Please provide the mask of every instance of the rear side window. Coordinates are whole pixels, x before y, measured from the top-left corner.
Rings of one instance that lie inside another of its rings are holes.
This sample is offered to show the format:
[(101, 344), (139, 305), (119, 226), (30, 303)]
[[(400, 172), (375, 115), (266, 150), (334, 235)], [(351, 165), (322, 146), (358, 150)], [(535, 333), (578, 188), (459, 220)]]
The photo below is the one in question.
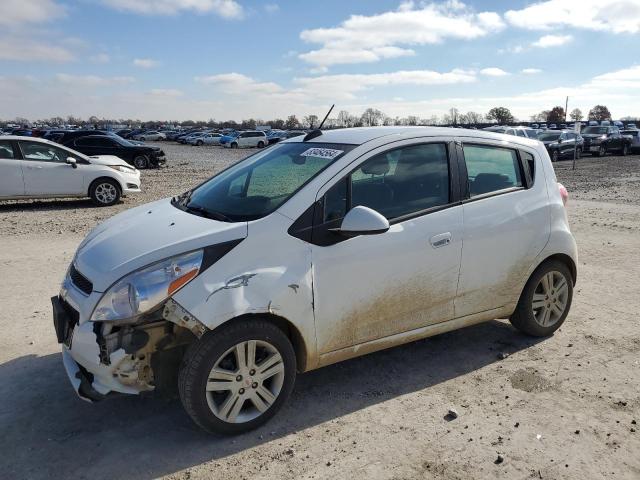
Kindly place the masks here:
[(510, 188), (523, 186), (522, 176), (516, 151), (509, 149), (491, 146), (467, 145), (464, 149), (464, 156), (467, 169), (470, 195), (472, 197)]
[(0, 141), (0, 159), (14, 159), (15, 157), (13, 147), (11, 143), (11, 142), (4, 141)]

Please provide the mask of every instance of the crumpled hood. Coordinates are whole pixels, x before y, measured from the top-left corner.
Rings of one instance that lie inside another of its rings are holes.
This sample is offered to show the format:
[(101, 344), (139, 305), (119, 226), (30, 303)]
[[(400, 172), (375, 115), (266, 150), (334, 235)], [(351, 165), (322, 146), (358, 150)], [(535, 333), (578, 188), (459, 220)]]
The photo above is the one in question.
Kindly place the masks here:
[(76, 268), (93, 283), (95, 292), (103, 292), (116, 281), (131, 272), (163, 259), (200, 248), (246, 237), (248, 229), (247, 222), (228, 223), (205, 218), (185, 212), (173, 206), (170, 199), (164, 199), (122, 212), (99, 225), (85, 238), (78, 248), (75, 259)]
[(94, 156), (90, 156), (89, 159), (92, 164), (103, 165), (121, 165), (126, 166), (131, 168), (131, 165), (126, 162), (120, 158), (116, 156), (112, 155), (96, 155)]

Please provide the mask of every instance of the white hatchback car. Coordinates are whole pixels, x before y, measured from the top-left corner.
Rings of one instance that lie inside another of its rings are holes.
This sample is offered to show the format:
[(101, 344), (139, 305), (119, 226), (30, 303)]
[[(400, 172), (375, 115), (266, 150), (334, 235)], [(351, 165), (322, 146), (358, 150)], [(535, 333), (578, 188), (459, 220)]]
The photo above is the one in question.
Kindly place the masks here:
[(207, 132), (197, 136), (187, 138), (187, 143), (198, 146), (205, 145), (219, 145), (223, 134), (217, 133), (211, 133)]
[(566, 191), (558, 182), (543, 143), (524, 138), (469, 130), (434, 128), (381, 127), (314, 132), (282, 142), (248, 157), (186, 193), (123, 212), (95, 228), (79, 246), (58, 296), (52, 297), (55, 327), (69, 379), (82, 399), (98, 400), (113, 392), (136, 394), (154, 389), (175, 375), (184, 407), (196, 423), (208, 431), (238, 433), (260, 425), (277, 412), (291, 393), (297, 372), (304, 372), (360, 355), (497, 318), (509, 318), (514, 326), (529, 335), (548, 336), (563, 324), (571, 305), (578, 256), (565, 211)]
[(224, 147), (231, 148), (262, 148), (269, 145), (269, 144), (265, 131), (242, 131), (234, 138), (224, 144)]
[(89, 157), (56, 143), (43, 139), (19, 136), (1, 136), (0, 141), (0, 200), (7, 200), (62, 197), (90, 197), (97, 206), (109, 206), (115, 204), (124, 195), (140, 192), (140, 172), (118, 157), (107, 155)]

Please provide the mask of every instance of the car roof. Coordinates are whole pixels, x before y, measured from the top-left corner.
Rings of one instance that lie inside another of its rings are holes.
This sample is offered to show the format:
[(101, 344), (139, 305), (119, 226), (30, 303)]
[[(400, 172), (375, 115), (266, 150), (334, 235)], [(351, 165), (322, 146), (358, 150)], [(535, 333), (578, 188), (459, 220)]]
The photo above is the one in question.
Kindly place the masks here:
[[(391, 127), (363, 127), (328, 130), (323, 130), (322, 134), (308, 141), (307, 143), (330, 143), (360, 145), (384, 137), (394, 137), (399, 140), (404, 138), (408, 139), (418, 137), (468, 137), (482, 139), (503, 141), (508, 138), (511, 143), (519, 143), (532, 146), (538, 144), (536, 140), (483, 130), (476, 130), (445, 127), (420, 127), (395, 126)], [(305, 137), (299, 136), (286, 140), (286, 142), (303, 142)]]
[(62, 145), (58, 143), (45, 139), (41, 137), (30, 137), (14, 135), (0, 135), (0, 139), (3, 140), (25, 141), (29, 141), (52, 145), (52, 146), (61, 147)]

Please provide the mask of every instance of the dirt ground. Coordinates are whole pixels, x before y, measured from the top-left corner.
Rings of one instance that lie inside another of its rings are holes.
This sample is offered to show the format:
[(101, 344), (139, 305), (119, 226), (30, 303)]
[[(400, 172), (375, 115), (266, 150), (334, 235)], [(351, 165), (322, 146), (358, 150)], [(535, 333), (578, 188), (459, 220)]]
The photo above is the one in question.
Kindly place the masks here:
[[(0, 202), (0, 274), (4, 287), (0, 291), (0, 347), (0, 479), (102, 478), (308, 478), (392, 479), (415, 478), (478, 479), (482, 478), (549, 479), (640, 478), (640, 294), (640, 156), (580, 159), (577, 171), (570, 170), (570, 161), (556, 164), (557, 175), (570, 191), (569, 217), (579, 245), (580, 263), (573, 308), (564, 326), (550, 339), (530, 339), (516, 332), (507, 322), (498, 320), (370, 355), (299, 376), (291, 400), (273, 420), (261, 429), (230, 439), (202, 433), (183, 412), (179, 400), (154, 397), (122, 397), (93, 405), (78, 400), (66, 377), (52, 326), (49, 297), (55, 295), (75, 248), (91, 227), (112, 214), (136, 204), (179, 193), (249, 152), (164, 144), (170, 163), (166, 170), (143, 172), (143, 194), (111, 208), (96, 209), (87, 201)], [(445, 417), (449, 408), (456, 408), (459, 418), (448, 421)]]

